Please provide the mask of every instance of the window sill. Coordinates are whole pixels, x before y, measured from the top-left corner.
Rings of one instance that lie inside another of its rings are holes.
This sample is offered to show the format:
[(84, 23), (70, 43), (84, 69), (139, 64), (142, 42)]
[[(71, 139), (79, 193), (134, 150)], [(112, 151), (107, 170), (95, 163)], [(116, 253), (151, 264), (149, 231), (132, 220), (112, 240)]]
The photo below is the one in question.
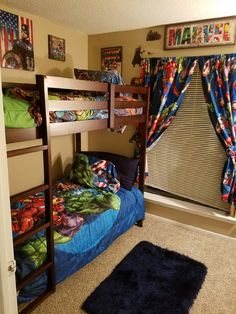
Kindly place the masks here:
[(191, 214), (202, 216), (220, 221), (223, 221), (232, 224), (236, 224), (236, 218), (228, 216), (225, 215), (222, 211), (204, 206), (195, 204), (185, 201), (179, 200), (164, 196), (151, 193), (147, 192), (144, 192), (144, 197), (145, 201), (160, 205), (181, 211)]

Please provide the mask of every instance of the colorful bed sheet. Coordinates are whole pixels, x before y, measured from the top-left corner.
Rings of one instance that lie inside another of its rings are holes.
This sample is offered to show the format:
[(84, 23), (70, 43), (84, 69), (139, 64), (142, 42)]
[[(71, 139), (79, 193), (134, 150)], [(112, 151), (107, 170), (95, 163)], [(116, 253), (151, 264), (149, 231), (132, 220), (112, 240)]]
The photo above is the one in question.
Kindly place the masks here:
[[(64, 182), (59, 182), (55, 185), (53, 199), (53, 217), (55, 229), (60, 235), (72, 238), (75, 233), (79, 230), (90, 214), (99, 214), (110, 208), (118, 211), (120, 206), (120, 201), (118, 196), (112, 193), (92, 188), (85, 188), (71, 182), (62, 181)], [(45, 216), (44, 193), (42, 192), (26, 197), (12, 204), (11, 208), (13, 237), (15, 237), (26, 232), (45, 221)]]
[[(53, 123), (61, 122), (80, 121), (88, 120), (103, 119), (108, 119), (108, 110), (104, 109), (105, 110), (89, 109), (90, 110), (60, 111), (56, 111), (50, 112), (50, 122)], [(68, 96), (56, 94), (52, 95), (49, 95), (49, 99), (66, 100), (80, 100), (101, 101), (106, 101), (108, 97), (104, 96)], [(138, 115), (142, 114), (142, 108), (126, 108), (122, 109), (114, 109), (114, 114), (117, 116), (125, 116)], [(137, 101), (136, 99), (126, 96), (120, 96), (115, 99), (122, 101)]]
[[(144, 200), (141, 192), (137, 188), (133, 187), (131, 191), (121, 188), (117, 194), (121, 201), (120, 211), (112, 209), (107, 210), (100, 214), (95, 215), (91, 215), (83, 223), (79, 231), (74, 234), (70, 241), (64, 241), (56, 232), (55, 247), (55, 257), (56, 283), (60, 282), (81, 268), (88, 263), (107, 248), (116, 238), (130, 228), (136, 221), (144, 218)], [(17, 264), (16, 278), (19, 280), (42, 263), (46, 253), (46, 245), (44, 235), (41, 233), (34, 237), (30, 242), (18, 247), (15, 253), (15, 257)], [(19, 302), (25, 302), (31, 300), (46, 290), (47, 280), (46, 275), (44, 274), (35, 281), (21, 290), (18, 297)]]
[[(42, 122), (42, 117), (39, 111), (38, 97), (37, 92), (26, 92), (19, 88), (14, 88), (7, 90), (6, 95), (3, 95), (3, 101), (5, 125), (6, 128), (31, 128), (40, 126)], [(76, 110), (50, 111), (49, 116), (51, 124), (52, 123), (79, 121), (101, 119), (108, 119), (108, 110), (89, 109), (87, 110)], [(73, 94), (67, 95), (63, 94), (51, 93), (49, 96), (49, 100), (60, 100), (97, 101), (95, 102), (103, 101), (107, 101), (107, 95), (99, 95)], [(126, 116), (142, 114), (142, 108), (126, 108), (124, 109), (115, 109), (113, 113), (117, 116)], [(138, 101), (130, 97), (121, 95), (117, 99), (120, 101)]]
[(42, 122), (42, 117), (39, 110), (38, 98), (34, 92), (27, 92), (19, 88), (13, 88), (7, 90), (3, 97), (3, 105), (4, 113), (5, 127), (10, 128), (31, 128), (40, 126)]

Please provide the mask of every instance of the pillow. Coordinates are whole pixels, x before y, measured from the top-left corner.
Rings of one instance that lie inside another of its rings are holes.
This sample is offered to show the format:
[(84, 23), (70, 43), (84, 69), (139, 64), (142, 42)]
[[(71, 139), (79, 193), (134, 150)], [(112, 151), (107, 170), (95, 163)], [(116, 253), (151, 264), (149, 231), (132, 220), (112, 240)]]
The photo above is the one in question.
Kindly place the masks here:
[(104, 71), (84, 70), (76, 69), (75, 67), (74, 72), (74, 74), (76, 79), (91, 81), (95, 81), (109, 83), (118, 84), (123, 85), (123, 81), (119, 72), (115, 71), (106, 72)]
[(116, 167), (117, 172), (119, 177), (120, 183), (122, 187), (128, 190), (131, 190), (134, 183), (135, 183), (137, 175), (137, 170), (139, 162), (139, 159), (134, 159), (127, 157), (121, 155), (104, 152), (82, 152), (82, 153), (87, 155), (89, 160), (89, 163), (93, 163), (101, 159), (103, 159), (112, 162)]

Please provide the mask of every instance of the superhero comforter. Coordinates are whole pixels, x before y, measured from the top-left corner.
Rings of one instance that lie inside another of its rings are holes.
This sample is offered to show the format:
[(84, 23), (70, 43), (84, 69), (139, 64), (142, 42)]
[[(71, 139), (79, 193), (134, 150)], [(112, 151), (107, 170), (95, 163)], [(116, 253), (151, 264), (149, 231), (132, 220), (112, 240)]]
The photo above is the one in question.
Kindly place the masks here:
[[(120, 200), (120, 210), (108, 209), (99, 214), (90, 214), (83, 217), (83, 224), (79, 221), (67, 223), (66, 230), (60, 229), (56, 226), (56, 230), (54, 234), (55, 245), (54, 249), (55, 263), (56, 283), (59, 283), (88, 263), (102, 252), (120, 235), (126, 231), (139, 220), (144, 218), (144, 201), (142, 193), (137, 188), (133, 187), (130, 191), (121, 187), (117, 194)], [(34, 236), (30, 242), (16, 248), (15, 255), (17, 266), (16, 276), (18, 280), (24, 278), (28, 273), (42, 264), (46, 257), (46, 246), (44, 234), (41, 233)], [(19, 291), (18, 300), (20, 303), (32, 300), (47, 289), (47, 277), (45, 273)], [(68, 224), (71, 224), (73, 236), (68, 235)], [(67, 235), (62, 235), (65, 230)]]
[[(120, 199), (116, 193), (120, 187), (114, 164), (104, 160), (100, 160), (90, 165), (88, 157), (82, 154), (77, 154), (74, 159), (73, 166), (71, 173), (71, 180), (62, 180), (56, 183), (53, 190), (53, 211), (54, 233), (54, 240), (55, 244), (64, 244), (70, 242), (84, 224), (90, 223), (103, 213), (109, 209), (116, 212), (120, 209)], [(42, 192), (34, 195), (23, 198), (12, 204), (11, 215), (12, 213), (12, 222), (13, 236), (16, 237), (22, 234), (45, 221), (45, 204), (44, 193)], [(17, 278), (23, 278), (33, 269), (38, 268), (46, 260), (47, 254), (47, 250), (45, 230), (33, 236), (32, 238), (16, 248), (15, 253), (15, 257), (17, 261)]]
[[(88, 157), (82, 154), (76, 154), (74, 160), (70, 177), (71, 181), (67, 180), (63, 180), (56, 183), (53, 190), (53, 216), (55, 231), (62, 236), (71, 238), (80, 228), (89, 215), (93, 215), (101, 213), (110, 208), (118, 211), (120, 204), (120, 199), (115, 193), (119, 190), (120, 186), (114, 164), (104, 160), (98, 161), (90, 165)], [(11, 207), (12, 223), (13, 236), (24, 233), (44, 221), (45, 217), (44, 196), (44, 191), (22, 199), (17, 202), (13, 203)]]

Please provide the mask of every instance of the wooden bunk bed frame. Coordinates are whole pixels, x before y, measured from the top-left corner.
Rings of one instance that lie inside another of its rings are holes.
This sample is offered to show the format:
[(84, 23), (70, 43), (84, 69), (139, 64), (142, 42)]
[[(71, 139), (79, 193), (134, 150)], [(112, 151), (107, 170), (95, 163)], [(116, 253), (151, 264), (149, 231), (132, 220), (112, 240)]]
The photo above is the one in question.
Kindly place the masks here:
[[(149, 106), (149, 88), (137, 87), (79, 80), (59, 77), (36, 75), (36, 85), (29, 84), (7, 83), (2, 84), (3, 88), (19, 87), (23, 89), (39, 90), (41, 112), (43, 120), (42, 124), (39, 128), (17, 129), (10, 129), (6, 128), (6, 143), (20, 142), (37, 139), (41, 139), (42, 143), (40, 145), (9, 151), (7, 152), (8, 158), (29, 153), (42, 151), (44, 164), (44, 184), (10, 197), (12, 202), (22, 197), (34, 194), (34, 193), (44, 191), (45, 195), (45, 222), (21, 235), (13, 240), (14, 246), (19, 245), (39, 231), (46, 230), (47, 252), (47, 258), (44, 264), (37, 269), (33, 271), (19, 282), (17, 282), (17, 291), (28, 284), (41, 274), (47, 271), (48, 279), (48, 289), (42, 294), (21, 310), (20, 313), (28, 313), (37, 307), (38, 304), (55, 291), (55, 274), (54, 257), (53, 253), (54, 249), (52, 208), (52, 181), (51, 158), (51, 150), (50, 137), (71, 134), (75, 134), (75, 150), (80, 152), (80, 133), (95, 130), (111, 128), (116, 128), (130, 124), (139, 124), (140, 130), (140, 153), (141, 151), (140, 160), (139, 188), (143, 193), (144, 187), (145, 160), (147, 121)], [(108, 109), (108, 119), (55, 123), (49, 123), (49, 111), (66, 110), (82, 110), (85, 109)], [(58, 90), (69, 90), (99, 92), (107, 93), (108, 97), (108, 101), (88, 101), (48, 100), (48, 92), (53, 89)], [(126, 116), (119, 117), (114, 115), (114, 109), (123, 109), (126, 108), (142, 108), (142, 114), (138, 115)], [(115, 98), (118, 93), (141, 94), (143, 100), (131, 101), (121, 101)], [(139, 221), (137, 225), (143, 225)]]

